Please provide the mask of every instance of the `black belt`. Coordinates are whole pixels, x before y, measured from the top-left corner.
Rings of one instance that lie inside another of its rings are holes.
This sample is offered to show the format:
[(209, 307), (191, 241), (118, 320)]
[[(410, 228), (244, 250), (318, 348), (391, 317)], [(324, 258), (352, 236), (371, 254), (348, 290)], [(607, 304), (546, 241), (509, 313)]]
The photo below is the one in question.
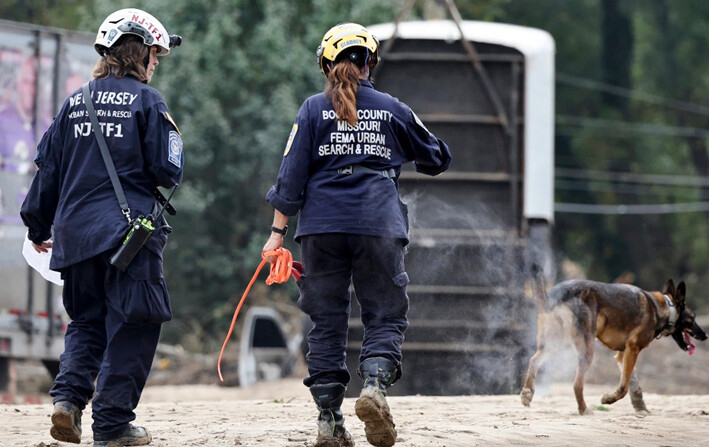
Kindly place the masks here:
[(380, 175), (385, 178), (392, 179), (396, 177), (395, 169), (392, 168), (384, 170), (378, 170), (366, 167), (366, 166), (356, 164), (342, 167), (337, 170), (337, 174), (350, 175), (354, 173), (374, 173)]

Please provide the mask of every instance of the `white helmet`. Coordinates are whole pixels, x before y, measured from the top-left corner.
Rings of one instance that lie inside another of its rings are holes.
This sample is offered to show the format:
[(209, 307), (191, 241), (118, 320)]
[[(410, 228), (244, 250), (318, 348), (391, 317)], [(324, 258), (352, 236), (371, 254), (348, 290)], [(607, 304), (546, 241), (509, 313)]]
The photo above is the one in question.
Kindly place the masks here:
[(158, 46), (158, 55), (168, 55), (171, 47), (178, 46), (170, 37), (175, 37), (179, 39), (179, 36), (169, 36), (164, 26), (154, 17), (150, 14), (139, 9), (131, 8), (118, 10), (112, 13), (105, 19), (99, 28), (98, 34), (94, 46), (95, 50), (102, 56), (105, 55), (107, 49), (114, 45), (122, 35), (133, 34), (141, 37), (146, 46)]

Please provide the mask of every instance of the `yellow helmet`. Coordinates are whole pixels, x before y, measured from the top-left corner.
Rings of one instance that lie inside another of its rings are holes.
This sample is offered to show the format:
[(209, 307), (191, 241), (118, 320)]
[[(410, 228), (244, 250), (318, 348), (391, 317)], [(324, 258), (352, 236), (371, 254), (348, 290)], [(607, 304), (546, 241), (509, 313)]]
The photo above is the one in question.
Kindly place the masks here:
[[(359, 47), (368, 50), (366, 57), (371, 57), (373, 62), (372, 66), (376, 66), (379, 61), (379, 43), (375, 36), (369, 33), (367, 29), (360, 25), (355, 23), (341, 23), (331, 28), (324, 36), (320, 45), (317, 50), (318, 63), (322, 72), (326, 77), (334, 63), (338, 61), (338, 56), (346, 54), (357, 53), (352, 51), (344, 52), (347, 50)], [(356, 59), (355, 55), (352, 59)]]

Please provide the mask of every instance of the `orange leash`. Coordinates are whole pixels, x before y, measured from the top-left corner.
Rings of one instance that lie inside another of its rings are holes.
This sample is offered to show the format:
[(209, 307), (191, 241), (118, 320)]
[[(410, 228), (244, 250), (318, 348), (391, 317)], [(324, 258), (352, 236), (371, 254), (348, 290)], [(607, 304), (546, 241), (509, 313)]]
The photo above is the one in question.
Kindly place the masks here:
[[(221, 361), (228, 341), (234, 329), (237, 317), (244, 302), (251, 288), (258, 276), (261, 270), (267, 261), (266, 257), (276, 257), (275, 262), (271, 263), (270, 272), (266, 280), (266, 285), (271, 285), (274, 283), (285, 283), (290, 277), (293, 270), (293, 260), (291, 252), (287, 249), (280, 247), (262, 254), (262, 259), (246, 289), (236, 309), (232, 319), (231, 325), (220, 352), (218, 360), (218, 372), (220, 381), (224, 381), (221, 371)], [(293, 275), (300, 273), (296, 270)]]

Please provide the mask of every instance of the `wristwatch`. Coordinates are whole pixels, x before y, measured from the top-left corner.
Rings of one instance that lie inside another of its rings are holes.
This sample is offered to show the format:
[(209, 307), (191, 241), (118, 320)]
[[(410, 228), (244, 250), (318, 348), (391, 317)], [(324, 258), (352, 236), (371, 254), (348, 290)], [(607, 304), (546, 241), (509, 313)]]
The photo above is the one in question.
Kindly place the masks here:
[(271, 226), (271, 231), (282, 235), (284, 236), (286, 235), (288, 230), (288, 226), (286, 225), (281, 229), (274, 226)]

